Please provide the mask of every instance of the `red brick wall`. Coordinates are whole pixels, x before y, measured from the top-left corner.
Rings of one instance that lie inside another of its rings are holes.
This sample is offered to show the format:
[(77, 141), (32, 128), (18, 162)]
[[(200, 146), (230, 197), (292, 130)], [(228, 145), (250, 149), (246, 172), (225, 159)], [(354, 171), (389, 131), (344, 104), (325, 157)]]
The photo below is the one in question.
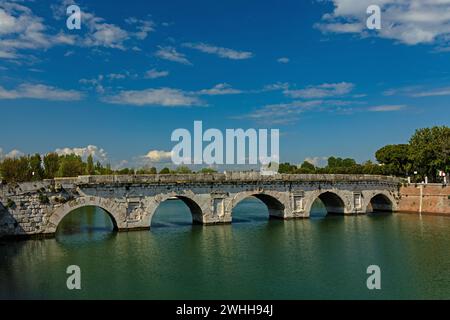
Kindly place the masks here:
[(398, 211), (403, 212), (420, 212), (420, 189), (423, 188), (422, 203), (422, 213), (446, 214), (450, 214), (450, 186), (444, 187), (441, 185), (429, 184), (424, 186), (418, 185), (416, 186), (412, 185), (400, 188), (401, 197), (398, 208)]

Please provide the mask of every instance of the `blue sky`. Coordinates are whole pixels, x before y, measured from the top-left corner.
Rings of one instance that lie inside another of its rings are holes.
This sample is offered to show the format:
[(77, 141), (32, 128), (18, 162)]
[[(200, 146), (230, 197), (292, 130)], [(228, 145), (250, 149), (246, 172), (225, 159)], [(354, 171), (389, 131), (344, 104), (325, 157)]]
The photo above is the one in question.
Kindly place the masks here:
[[(281, 162), (301, 163), (305, 159), (320, 163), (328, 156), (352, 157), (360, 161), (374, 158), (374, 151), (387, 144), (405, 143), (416, 128), (450, 124), (450, 1), (356, 0), (263, 1), (137, 1), (22, 1), (0, 0), (0, 158), (23, 153), (74, 152), (83, 155), (91, 153), (98, 159), (116, 166), (139, 166), (145, 161), (160, 166), (165, 165), (174, 143), (170, 141), (171, 132), (178, 128), (192, 129), (194, 120), (202, 120), (204, 128), (280, 128)], [(371, 4), (379, 4), (382, 10), (382, 30), (368, 30), (366, 26), (366, 9)], [(74, 2), (82, 9), (81, 30), (67, 30), (65, 9)]]

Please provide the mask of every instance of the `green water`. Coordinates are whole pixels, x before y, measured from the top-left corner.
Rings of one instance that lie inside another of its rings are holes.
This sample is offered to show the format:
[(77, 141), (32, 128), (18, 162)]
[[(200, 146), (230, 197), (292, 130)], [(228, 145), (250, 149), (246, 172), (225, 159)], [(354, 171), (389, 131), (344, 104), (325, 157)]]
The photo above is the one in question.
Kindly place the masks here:
[[(180, 201), (167, 201), (159, 207), (150, 231), (113, 234), (110, 218), (100, 209), (92, 208), (81, 209), (66, 217), (59, 229), (56, 239), (0, 243), (0, 298), (53, 299), (267, 299), (411, 299), (450, 298), (450, 218), (400, 214), (388, 215), (384, 214), (353, 217), (320, 216), (307, 220), (285, 221), (269, 220), (267, 210), (258, 200), (250, 199), (241, 203), (234, 211), (234, 221), (232, 225), (206, 227), (190, 225), (190, 212)], [(80, 265), (82, 290), (69, 291), (66, 286), (66, 268), (70, 265)], [(366, 285), (368, 265), (378, 265), (381, 269), (381, 290), (369, 291)]]

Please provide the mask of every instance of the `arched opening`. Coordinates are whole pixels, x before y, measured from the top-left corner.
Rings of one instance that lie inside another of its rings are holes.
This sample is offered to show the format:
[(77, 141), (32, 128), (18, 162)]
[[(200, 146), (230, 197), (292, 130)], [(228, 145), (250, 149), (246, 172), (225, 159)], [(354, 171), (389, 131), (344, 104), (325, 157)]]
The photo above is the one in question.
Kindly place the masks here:
[(185, 226), (195, 224), (202, 221), (202, 211), (199, 205), (193, 200), (187, 197), (181, 196), (175, 196), (160, 203), (158, 207), (155, 211), (151, 219), (151, 228), (158, 228), (178, 226)]
[(95, 206), (84, 206), (73, 210), (64, 216), (57, 226), (56, 237), (59, 239), (81, 240), (79, 241), (88, 240), (100, 240), (110, 236), (112, 232), (118, 230), (117, 223), (112, 215), (102, 208)]
[(345, 212), (345, 205), (343, 200), (336, 194), (332, 192), (325, 192), (318, 196), (314, 202), (311, 207), (310, 216), (313, 217), (323, 217), (327, 215), (343, 215)]
[(270, 217), (282, 217), (285, 208), (283, 204), (278, 200), (274, 197), (266, 194), (255, 194), (247, 197), (235, 204), (232, 211), (232, 218), (233, 222), (266, 221)]
[(393, 210), (393, 205), (392, 201), (385, 195), (383, 194), (379, 194), (375, 196), (370, 200), (367, 210), (367, 213), (382, 212), (392, 212)]

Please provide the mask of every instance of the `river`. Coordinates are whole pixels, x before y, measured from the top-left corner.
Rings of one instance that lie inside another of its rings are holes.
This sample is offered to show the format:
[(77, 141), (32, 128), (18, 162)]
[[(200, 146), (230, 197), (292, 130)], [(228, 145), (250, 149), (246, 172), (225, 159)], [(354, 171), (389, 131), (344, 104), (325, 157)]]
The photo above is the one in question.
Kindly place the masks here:
[[(99, 208), (80, 208), (62, 221), (55, 239), (0, 242), (0, 299), (415, 299), (450, 298), (450, 217), (401, 214), (376, 214), (361, 216), (325, 216), (319, 204), (312, 219), (287, 221), (269, 220), (267, 209), (257, 199), (248, 199), (238, 204), (233, 213), (233, 224), (207, 227), (192, 225), (189, 211), (181, 201), (166, 201), (158, 208), (150, 231), (114, 233), (109, 216)], [(81, 290), (68, 290), (66, 268), (70, 265), (78, 265), (81, 269)], [(375, 264), (381, 268), (381, 290), (368, 290), (366, 283), (368, 276), (366, 268)]]

